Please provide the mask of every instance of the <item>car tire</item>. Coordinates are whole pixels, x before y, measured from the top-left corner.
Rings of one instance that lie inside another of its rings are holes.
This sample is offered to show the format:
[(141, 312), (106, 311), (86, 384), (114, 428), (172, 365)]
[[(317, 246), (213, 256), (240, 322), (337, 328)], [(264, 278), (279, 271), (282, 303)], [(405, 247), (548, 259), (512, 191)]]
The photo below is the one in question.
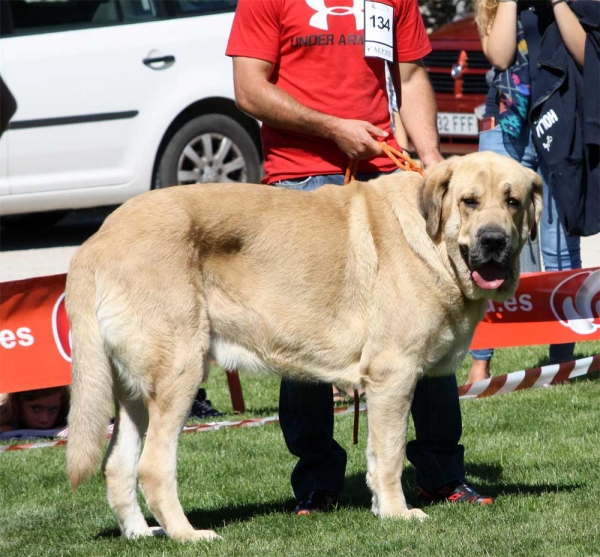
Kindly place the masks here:
[(170, 139), (161, 156), (153, 185), (154, 189), (187, 184), (225, 182), (243, 182), (258, 183), (261, 177), (261, 162), (257, 147), (246, 129), (231, 117), (220, 114), (209, 114), (194, 118), (181, 127)]

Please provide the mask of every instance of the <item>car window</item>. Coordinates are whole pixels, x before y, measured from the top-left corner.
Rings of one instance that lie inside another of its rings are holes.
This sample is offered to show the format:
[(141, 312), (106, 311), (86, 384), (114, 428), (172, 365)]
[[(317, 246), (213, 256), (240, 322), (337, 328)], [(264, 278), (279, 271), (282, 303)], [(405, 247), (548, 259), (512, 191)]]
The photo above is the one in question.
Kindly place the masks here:
[(61, 31), (114, 24), (131, 21), (151, 19), (157, 17), (156, 8), (156, 0), (7, 0), (11, 12), (12, 28), (13, 34), (36, 33), (43, 33)]
[(177, 15), (188, 15), (225, 12), (235, 10), (237, 4), (237, 0), (174, 0), (175, 11)]
[(153, 19), (159, 18), (157, 0), (119, 0), (118, 3), (121, 9), (124, 21), (129, 22)]

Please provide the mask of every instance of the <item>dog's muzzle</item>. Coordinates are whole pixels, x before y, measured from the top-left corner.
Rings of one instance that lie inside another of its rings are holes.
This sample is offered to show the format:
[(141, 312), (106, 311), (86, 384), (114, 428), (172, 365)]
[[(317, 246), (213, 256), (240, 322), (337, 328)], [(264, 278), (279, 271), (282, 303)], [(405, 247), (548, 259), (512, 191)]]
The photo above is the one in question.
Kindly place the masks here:
[(507, 278), (512, 259), (512, 248), (510, 244), (508, 235), (501, 228), (489, 227), (478, 230), (473, 244), (470, 249), (465, 246), (461, 246), (461, 252), (471, 272), (471, 277), (480, 288), (487, 290), (499, 289)]

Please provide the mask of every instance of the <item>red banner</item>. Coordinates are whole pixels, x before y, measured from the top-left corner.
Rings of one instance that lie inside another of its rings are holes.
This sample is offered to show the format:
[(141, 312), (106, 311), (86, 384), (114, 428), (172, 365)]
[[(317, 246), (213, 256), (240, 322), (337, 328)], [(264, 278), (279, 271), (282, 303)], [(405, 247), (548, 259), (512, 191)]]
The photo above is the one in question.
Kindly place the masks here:
[[(522, 275), (516, 297), (503, 303), (490, 302), (484, 321), (477, 327), (472, 348), (491, 348), (600, 340), (600, 268)], [(71, 348), (69, 327), (64, 300), (65, 275), (56, 275), (0, 284), (0, 392), (12, 392), (70, 384), (70, 364)]]
[(71, 360), (70, 337), (70, 330), (64, 302), (65, 274), (4, 283), (0, 284), (0, 392), (12, 392), (71, 384), (70, 364)]
[(600, 267), (567, 271), (525, 274), (521, 275), (518, 288), (514, 297), (502, 303), (489, 302), (486, 315), (477, 328), (472, 344), (472, 348), (494, 348), (600, 340)]

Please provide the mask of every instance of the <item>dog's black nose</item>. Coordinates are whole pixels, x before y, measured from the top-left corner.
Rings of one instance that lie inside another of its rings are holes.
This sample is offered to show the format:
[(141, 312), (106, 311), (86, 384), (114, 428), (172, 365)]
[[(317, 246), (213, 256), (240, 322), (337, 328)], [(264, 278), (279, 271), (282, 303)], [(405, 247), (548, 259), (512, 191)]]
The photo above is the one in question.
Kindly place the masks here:
[(507, 242), (507, 237), (504, 231), (494, 228), (490, 228), (482, 231), (480, 235), (480, 242), (483, 250), (488, 253), (501, 253), (506, 248)]

